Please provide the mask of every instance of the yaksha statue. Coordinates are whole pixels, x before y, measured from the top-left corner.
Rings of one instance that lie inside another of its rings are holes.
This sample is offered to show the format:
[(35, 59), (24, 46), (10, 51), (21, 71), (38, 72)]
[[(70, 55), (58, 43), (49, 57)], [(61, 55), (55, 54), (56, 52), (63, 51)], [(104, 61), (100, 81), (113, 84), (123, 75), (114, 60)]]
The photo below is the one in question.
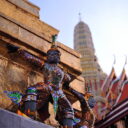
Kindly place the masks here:
[(10, 53), (12, 52), (16, 52), (26, 60), (30, 62), (32, 64), (38, 67), (43, 74), (44, 76), (44, 82), (41, 82), (34, 85), (30, 87), (26, 90), (25, 97), (24, 95), (21, 102), (23, 105), (23, 109), (22, 111), (28, 116), (32, 118), (34, 117), (34, 114), (36, 110), (37, 110), (43, 122), (49, 116), (48, 109), (48, 105), (49, 101), (53, 103), (55, 114), (56, 112), (58, 116), (58, 111), (61, 112), (61, 121), (60, 119), (58, 120), (61, 125), (65, 128), (72, 128), (73, 126), (74, 112), (72, 107), (69, 101), (66, 97), (62, 90), (62, 83), (69, 82), (71, 80), (68, 74), (64, 73), (64, 72), (58, 65), (59, 61), (60, 63), (60, 58), (61, 54), (56, 45), (55, 44), (55, 36), (53, 36), (53, 43), (51, 49), (50, 48), (47, 52), (47, 58), (46, 62), (36, 57), (24, 50), (16, 46), (12, 45), (8, 45), (7, 47)]
[[(47, 52), (47, 58), (46, 62), (36, 57), (24, 50), (16, 46), (8, 44), (7, 47), (10, 53), (16, 52), (22, 57), (29, 62), (34, 65), (43, 73), (44, 81), (45, 82), (40, 82), (32, 86), (29, 86), (26, 91), (24, 95), (18, 92), (11, 92), (5, 91), (10, 98), (16, 103), (19, 103), (20, 108), (19, 108), (21, 112), (22, 112), (34, 120), (36, 111), (37, 111), (39, 115), (42, 122), (44, 122), (50, 115), (48, 111), (48, 106), (49, 102), (53, 103), (55, 115), (56, 115), (56, 119), (63, 128), (88, 128), (93, 128), (95, 120), (95, 117), (93, 113), (91, 108), (93, 108), (95, 104), (95, 102), (94, 97), (87, 92), (85, 96), (79, 92), (73, 89), (69, 86), (69, 84), (71, 80), (70, 76), (61, 69), (58, 65), (60, 61), (60, 58), (61, 54), (56, 45), (55, 44), (55, 40), (56, 36), (53, 36), (53, 42), (52, 46)], [(79, 101), (81, 106), (81, 111), (74, 111), (69, 101), (66, 97), (62, 90), (62, 86), (63, 84), (64, 88), (71, 92)]]

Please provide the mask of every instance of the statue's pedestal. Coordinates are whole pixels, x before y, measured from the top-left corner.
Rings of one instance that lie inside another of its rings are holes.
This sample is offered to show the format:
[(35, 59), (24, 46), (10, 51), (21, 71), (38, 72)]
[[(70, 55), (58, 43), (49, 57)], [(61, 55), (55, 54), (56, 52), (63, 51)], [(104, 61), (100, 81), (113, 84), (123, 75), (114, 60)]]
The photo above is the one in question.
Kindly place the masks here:
[(3, 109), (0, 109), (0, 128), (54, 128), (50, 126), (39, 122), (33, 120), (28, 118), (25, 118), (14, 113), (7, 111)]

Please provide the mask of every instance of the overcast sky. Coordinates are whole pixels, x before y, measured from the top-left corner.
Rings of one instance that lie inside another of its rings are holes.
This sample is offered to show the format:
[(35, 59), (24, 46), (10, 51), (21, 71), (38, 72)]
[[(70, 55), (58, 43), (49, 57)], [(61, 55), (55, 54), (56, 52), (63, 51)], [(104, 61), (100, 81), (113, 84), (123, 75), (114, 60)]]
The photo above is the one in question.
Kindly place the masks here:
[[(87, 24), (88, 24), (92, 34), (93, 41), (98, 59), (100, 65), (104, 72), (108, 74), (110, 73), (114, 59), (113, 55), (117, 56), (116, 57), (116, 60), (115, 69), (117, 73), (118, 77), (119, 76), (122, 70), (123, 66), (125, 62), (125, 58), (126, 54), (128, 57), (128, 0), (28, 0), (40, 7), (40, 19), (59, 30), (60, 32), (58, 36), (58, 41), (72, 48), (73, 48), (73, 36), (74, 26), (79, 22), (79, 18), (78, 14), (80, 11), (81, 15), (83, 21)], [(128, 66), (126, 65), (127, 74), (128, 72)]]

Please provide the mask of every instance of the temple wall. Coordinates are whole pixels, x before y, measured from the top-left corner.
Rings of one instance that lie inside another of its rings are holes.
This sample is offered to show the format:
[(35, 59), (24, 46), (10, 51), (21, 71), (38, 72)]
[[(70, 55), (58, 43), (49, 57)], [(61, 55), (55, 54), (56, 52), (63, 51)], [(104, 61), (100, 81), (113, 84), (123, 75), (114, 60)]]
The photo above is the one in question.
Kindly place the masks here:
[[(18, 0), (0, 0), (0, 12), (14, 19), (22, 24), (23, 24), (31, 28), (32, 28), (48, 37), (49, 39), (51, 34), (55, 34), (58, 33), (58, 30), (55, 29), (49, 25), (40, 20), (39, 19), (39, 8), (30, 4), (31, 3), (22, 0), (16, 1)], [(37, 11), (35, 12), (38, 13), (34, 15), (31, 11), (32, 9)]]
[(35, 83), (43, 81), (43, 76), (42, 74), (35, 71), (31, 68), (28, 68), (24, 66), (12, 61), (13, 60), (8, 59), (1, 55), (0, 58), (0, 99), (3, 99), (1, 100), (0, 101), (0, 107), (3, 108), (8, 109), (12, 109), (12, 107), (13, 103), (11, 101), (6, 95), (4, 92), (5, 91), (18, 91), (22, 93), (24, 93), (24, 92), (28, 86), (35, 84)]

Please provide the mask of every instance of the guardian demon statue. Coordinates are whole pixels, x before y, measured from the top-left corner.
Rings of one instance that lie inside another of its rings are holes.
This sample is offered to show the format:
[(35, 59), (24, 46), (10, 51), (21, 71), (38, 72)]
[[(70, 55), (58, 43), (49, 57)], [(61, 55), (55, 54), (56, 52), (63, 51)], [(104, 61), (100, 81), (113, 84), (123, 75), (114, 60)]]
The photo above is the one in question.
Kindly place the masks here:
[[(49, 117), (48, 106), (49, 102), (53, 103), (54, 109), (55, 114), (58, 121), (63, 128), (73, 128), (74, 120), (74, 111), (69, 101), (63, 92), (62, 88), (62, 84), (72, 93), (77, 97), (81, 104), (82, 111), (82, 115), (78, 118), (82, 119), (80, 123), (75, 126), (76, 127), (81, 127), (83, 123), (85, 125), (87, 124), (89, 127), (89, 124), (87, 120), (85, 120), (85, 112), (86, 114), (89, 109), (90, 111), (89, 106), (84, 97), (78, 92), (72, 89), (68, 86), (70, 82), (71, 79), (69, 75), (65, 73), (64, 72), (58, 65), (60, 61), (60, 58), (61, 54), (56, 45), (55, 44), (55, 40), (56, 36), (53, 36), (53, 42), (52, 46), (47, 52), (47, 58), (46, 62), (36, 57), (24, 50), (16, 46), (8, 44), (7, 47), (10, 53), (16, 52), (27, 61), (34, 65), (43, 73), (44, 81), (45, 82), (40, 82), (32, 86), (28, 87), (25, 93), (26, 94), (22, 96), (18, 96), (23, 99), (19, 99), (16, 101), (20, 101), (20, 110), (28, 116), (34, 119), (36, 110), (39, 114), (40, 118), (42, 122)], [(6, 92), (9, 96), (13, 95), (11, 99), (15, 98), (14, 97), (14, 93), (10, 93), (12, 94)]]

